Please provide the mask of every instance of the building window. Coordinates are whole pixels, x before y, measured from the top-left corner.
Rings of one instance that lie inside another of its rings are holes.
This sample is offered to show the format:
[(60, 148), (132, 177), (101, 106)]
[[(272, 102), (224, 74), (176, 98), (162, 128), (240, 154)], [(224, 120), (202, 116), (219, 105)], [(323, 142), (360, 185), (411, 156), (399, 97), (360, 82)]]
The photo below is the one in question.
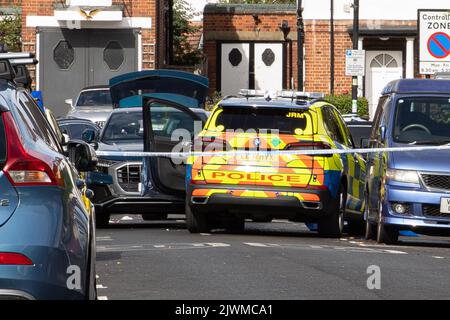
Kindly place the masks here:
[(262, 60), (267, 67), (270, 67), (275, 61), (275, 53), (269, 48), (265, 50), (262, 55)]
[(231, 50), (229, 54), (229, 62), (230, 62), (232, 66), (237, 67), (242, 61), (242, 55), (239, 49), (235, 48)]
[(115, 41), (110, 41), (104, 50), (104, 60), (105, 62), (111, 70), (118, 70), (122, 65), (125, 59), (124, 52), (123, 48), (122, 47), (119, 42)]
[(389, 68), (396, 68), (398, 67), (398, 63), (396, 59), (390, 55), (388, 54), (378, 54), (372, 61), (370, 65), (371, 68), (380, 68), (384, 67)]
[(64, 70), (68, 70), (73, 63), (75, 58), (75, 53), (73, 48), (69, 42), (65, 40), (64, 41), (60, 41), (54, 50), (54, 60), (60, 69)]

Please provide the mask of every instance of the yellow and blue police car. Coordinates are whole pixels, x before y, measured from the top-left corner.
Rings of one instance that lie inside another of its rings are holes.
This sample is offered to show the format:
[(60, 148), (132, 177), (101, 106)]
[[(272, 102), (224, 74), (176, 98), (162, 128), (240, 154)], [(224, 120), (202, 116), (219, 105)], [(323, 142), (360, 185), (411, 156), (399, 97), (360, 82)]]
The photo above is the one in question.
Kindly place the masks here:
[[(233, 232), (244, 229), (246, 219), (264, 220), (269, 221), (274, 218), (309, 223), (317, 223), (320, 236), (341, 237), (346, 220), (350, 231), (359, 232), (363, 231), (364, 187), (366, 168), (364, 159), (360, 154), (326, 155), (297, 155), (295, 150), (351, 149), (355, 147), (352, 137), (338, 110), (324, 100), (324, 94), (281, 92), (273, 94), (251, 90), (242, 90), (242, 97), (226, 98), (216, 106), (194, 144), (194, 152), (187, 164), (187, 192), (186, 211), (187, 227), (191, 233), (207, 232), (216, 228), (226, 228)], [(284, 154), (278, 151), (294, 151)]]

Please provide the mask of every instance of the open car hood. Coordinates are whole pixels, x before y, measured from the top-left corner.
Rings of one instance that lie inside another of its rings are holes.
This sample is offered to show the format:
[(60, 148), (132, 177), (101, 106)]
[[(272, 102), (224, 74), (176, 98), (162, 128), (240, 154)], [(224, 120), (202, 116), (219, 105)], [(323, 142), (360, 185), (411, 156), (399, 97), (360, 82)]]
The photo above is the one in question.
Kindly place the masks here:
[(174, 94), (184, 96), (195, 100), (198, 108), (203, 108), (207, 97), (209, 84), (208, 79), (204, 77), (185, 72), (172, 70), (152, 70), (129, 73), (111, 79), (109, 83), (114, 109), (120, 107), (120, 101), (126, 98), (139, 95), (152, 94)]

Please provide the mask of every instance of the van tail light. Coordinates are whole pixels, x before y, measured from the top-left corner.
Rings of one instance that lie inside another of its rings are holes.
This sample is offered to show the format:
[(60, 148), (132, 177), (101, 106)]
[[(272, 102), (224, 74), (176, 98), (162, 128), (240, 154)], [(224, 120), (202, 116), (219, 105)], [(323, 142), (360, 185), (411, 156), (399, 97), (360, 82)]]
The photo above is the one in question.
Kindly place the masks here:
[(11, 114), (5, 111), (2, 115), (5, 126), (5, 131), (7, 139), (7, 160), (3, 170), (10, 181), (15, 186), (64, 186), (64, 181), (60, 174), (58, 167), (52, 163), (50, 159), (45, 155), (34, 151), (33, 155), (26, 151), (19, 136), (18, 131)]
[(16, 253), (4, 252), (0, 252), (0, 265), (20, 265), (31, 266), (34, 264), (33, 263), (29, 258), (22, 254)]

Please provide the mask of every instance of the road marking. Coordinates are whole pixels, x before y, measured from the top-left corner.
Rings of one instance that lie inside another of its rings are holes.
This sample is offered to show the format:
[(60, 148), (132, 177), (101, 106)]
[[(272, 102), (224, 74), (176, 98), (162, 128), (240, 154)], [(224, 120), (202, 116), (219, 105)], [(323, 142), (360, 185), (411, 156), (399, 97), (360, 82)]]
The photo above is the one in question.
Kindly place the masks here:
[(265, 244), (259, 243), (243, 243), (246, 245), (254, 247), (270, 247), (270, 246)]
[(100, 284), (97, 284), (96, 287), (98, 289), (106, 289), (109, 287), (106, 287)]
[(445, 257), (439, 256), (433, 256), (433, 258), (438, 259), (445, 259)]
[(172, 250), (195, 249), (202, 249), (211, 248), (228, 247), (232, 245), (224, 243), (170, 243), (168, 244), (157, 244), (135, 245), (121, 245), (101, 246), (97, 246), (97, 252), (120, 252), (141, 251), (164, 250)]
[(101, 236), (97, 237), (96, 236), (96, 240), (97, 242), (104, 241), (112, 241), (114, 240), (110, 237), (112, 236), (107, 236), (99, 237)]
[(211, 236), (211, 234), (209, 233), (200, 233), (201, 236)]
[(105, 301), (109, 299), (108, 298), (107, 296), (99, 296), (98, 295), (97, 300), (101, 300)]
[(330, 250), (349, 253), (363, 253), (386, 254), (396, 254), (407, 255), (408, 253), (401, 251), (396, 250), (380, 249), (370, 248), (359, 246), (339, 246), (321, 245), (283, 244), (257, 243), (246, 243), (248, 242), (242, 244), (253, 247), (268, 248), (295, 249), (300, 250)]

